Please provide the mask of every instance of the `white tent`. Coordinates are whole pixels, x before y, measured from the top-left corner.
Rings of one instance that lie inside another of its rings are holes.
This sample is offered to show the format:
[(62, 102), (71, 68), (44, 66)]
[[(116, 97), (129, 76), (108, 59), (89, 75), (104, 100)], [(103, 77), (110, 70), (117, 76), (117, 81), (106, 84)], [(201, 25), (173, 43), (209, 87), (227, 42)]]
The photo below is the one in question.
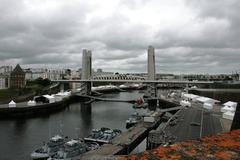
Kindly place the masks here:
[(36, 104), (37, 103), (33, 100), (29, 100), (27, 104), (29, 106), (35, 106)]
[(172, 96), (172, 98), (177, 94), (174, 92), (173, 91), (170, 95), (171, 98)]
[(198, 95), (184, 93), (183, 95), (182, 93), (182, 98), (193, 101), (194, 103), (197, 99), (198, 98), (200, 97)]
[(58, 94), (56, 94), (55, 96), (54, 94), (55, 100), (56, 102), (61, 101), (63, 98), (64, 97)]
[(191, 89), (195, 89), (199, 87), (196, 86), (192, 86)]
[(9, 102), (9, 107), (16, 107), (16, 104), (12, 99), (10, 103)]
[(224, 106), (221, 108), (221, 112), (226, 112), (230, 111), (234, 112), (236, 109), (234, 107), (228, 106)]
[(119, 86), (119, 88), (124, 89), (128, 88), (128, 86), (127, 86), (123, 84)]
[(235, 102), (229, 101), (225, 103), (222, 105), (232, 107), (236, 109), (237, 105), (237, 102)]
[(46, 95), (42, 95), (49, 100), (49, 103), (54, 103), (55, 101), (55, 97), (54, 96)]
[(208, 103), (204, 103), (203, 106), (203, 108), (210, 110), (213, 109), (213, 104)]
[(189, 101), (185, 100), (181, 100), (180, 103), (181, 106), (186, 107), (191, 107), (191, 103)]
[(68, 91), (64, 92), (60, 92), (54, 95), (55, 99), (55, 101), (61, 101), (63, 98), (68, 97), (71, 95), (71, 92), (66, 92)]
[(226, 111), (228, 112), (223, 113), (223, 118), (231, 120), (233, 120), (234, 116), (235, 113), (231, 111)]
[(211, 98), (205, 97), (200, 97), (195, 99), (198, 100), (196, 101), (203, 103), (203, 104), (206, 103), (213, 104), (221, 102), (219, 101)]

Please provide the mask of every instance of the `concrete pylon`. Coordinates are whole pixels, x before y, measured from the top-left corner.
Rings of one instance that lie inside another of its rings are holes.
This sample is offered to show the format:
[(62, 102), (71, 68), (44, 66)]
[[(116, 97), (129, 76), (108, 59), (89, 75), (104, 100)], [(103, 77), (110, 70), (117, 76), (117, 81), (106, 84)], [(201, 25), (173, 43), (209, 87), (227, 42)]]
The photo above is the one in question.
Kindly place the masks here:
[(82, 78), (83, 80), (90, 79), (92, 75), (92, 54), (90, 50), (83, 49), (82, 62)]
[(149, 46), (148, 49), (148, 80), (153, 80), (157, 79), (154, 77), (156, 77), (155, 64), (155, 51), (153, 47), (151, 46)]
[[(153, 47), (151, 46), (149, 46), (148, 49), (148, 80), (155, 80), (156, 78), (155, 61), (155, 51)], [(155, 83), (152, 83), (147, 85), (147, 91), (146, 95), (149, 99), (148, 101), (149, 107), (147, 107), (151, 110), (155, 110), (157, 106), (157, 100), (153, 98), (157, 97), (157, 88)]]
[[(82, 74), (81, 78), (82, 80), (86, 80), (91, 79), (92, 75), (92, 52), (90, 50), (84, 49), (83, 48), (82, 63)], [(84, 93), (82, 94), (90, 95), (91, 93), (91, 82), (84, 82), (84, 85), (82, 85), (82, 89)]]
[[(148, 49), (148, 80), (155, 80), (156, 78), (155, 63), (155, 52), (153, 47), (151, 46), (149, 46)], [(148, 84), (147, 95), (149, 97), (156, 97), (157, 95), (156, 85), (154, 84)]]

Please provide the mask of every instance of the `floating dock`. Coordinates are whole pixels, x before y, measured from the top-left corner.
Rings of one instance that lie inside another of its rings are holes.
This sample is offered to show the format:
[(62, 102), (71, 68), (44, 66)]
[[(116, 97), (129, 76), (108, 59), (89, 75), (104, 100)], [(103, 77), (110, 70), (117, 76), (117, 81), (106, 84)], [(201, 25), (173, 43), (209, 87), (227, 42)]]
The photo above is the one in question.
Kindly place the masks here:
[(161, 122), (162, 121), (161, 118), (163, 114), (164, 113), (159, 112), (158, 113), (155, 117), (155, 121), (153, 123), (145, 122), (141, 122), (135, 126), (129, 129), (128, 131), (124, 132), (118, 136), (113, 139), (111, 144), (107, 144), (103, 145), (100, 149), (91, 151), (87, 153), (82, 155), (79, 159), (84, 160), (95, 159), (93, 158), (105, 156), (114, 155), (128, 154), (138, 146), (147, 136), (149, 132), (150, 131), (157, 128)]

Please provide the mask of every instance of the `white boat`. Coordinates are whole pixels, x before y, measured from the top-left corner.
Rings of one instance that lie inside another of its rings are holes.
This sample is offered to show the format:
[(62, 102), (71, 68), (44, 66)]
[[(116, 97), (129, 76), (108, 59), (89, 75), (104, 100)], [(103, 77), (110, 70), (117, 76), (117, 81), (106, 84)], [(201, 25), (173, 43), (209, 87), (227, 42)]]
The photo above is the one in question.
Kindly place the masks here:
[(126, 121), (126, 127), (127, 129), (138, 123), (142, 118), (137, 112), (135, 112), (132, 114), (131, 115)]

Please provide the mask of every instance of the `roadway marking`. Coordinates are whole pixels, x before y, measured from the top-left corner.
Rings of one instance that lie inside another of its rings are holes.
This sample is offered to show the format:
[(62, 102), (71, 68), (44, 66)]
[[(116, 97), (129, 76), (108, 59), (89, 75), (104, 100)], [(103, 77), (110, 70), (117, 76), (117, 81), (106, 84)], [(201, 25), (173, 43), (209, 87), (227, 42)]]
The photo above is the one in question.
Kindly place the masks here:
[(201, 116), (202, 114), (201, 119), (200, 134), (200, 139), (202, 137), (202, 133), (203, 123), (203, 112), (204, 112), (202, 108), (202, 111)]

